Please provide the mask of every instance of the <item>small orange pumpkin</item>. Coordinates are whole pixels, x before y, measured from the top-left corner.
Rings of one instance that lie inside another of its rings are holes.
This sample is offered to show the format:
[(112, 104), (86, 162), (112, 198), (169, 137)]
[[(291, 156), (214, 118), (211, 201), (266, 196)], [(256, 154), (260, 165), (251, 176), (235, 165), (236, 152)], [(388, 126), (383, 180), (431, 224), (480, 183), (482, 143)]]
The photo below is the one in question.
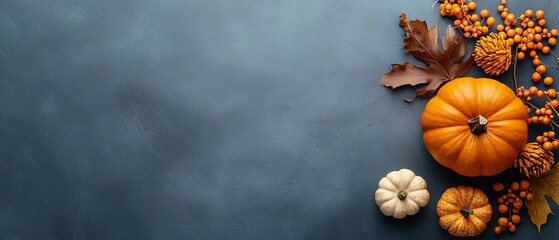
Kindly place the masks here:
[(493, 79), (464, 77), (450, 81), (441, 88), (436, 95), (427, 104), (421, 118), (424, 144), (435, 160), (444, 166), (464, 176), (492, 176), (512, 166), (519, 152), (526, 143), (528, 132), (526, 107), (508, 86)]
[(471, 186), (462, 185), (446, 189), (437, 204), (436, 210), (439, 217), (439, 223), (442, 228), (447, 230), (451, 235), (460, 237), (475, 236), (483, 232), (486, 228), (486, 224), (490, 221), (492, 214), (492, 208), (486, 195), (480, 190)]

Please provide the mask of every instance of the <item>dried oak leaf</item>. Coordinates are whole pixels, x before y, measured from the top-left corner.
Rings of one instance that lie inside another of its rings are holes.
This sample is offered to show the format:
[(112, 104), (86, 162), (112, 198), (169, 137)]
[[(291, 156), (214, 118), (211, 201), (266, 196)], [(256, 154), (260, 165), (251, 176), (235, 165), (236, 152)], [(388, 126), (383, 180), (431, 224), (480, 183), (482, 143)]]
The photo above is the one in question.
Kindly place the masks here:
[(530, 215), (532, 223), (536, 225), (538, 229), (538, 232), (540, 232), (541, 226), (547, 222), (547, 216), (550, 214), (554, 214), (551, 210), (548, 201), (546, 200), (546, 196), (552, 199), (555, 203), (559, 203), (559, 167), (553, 167), (550, 171), (539, 177), (534, 177), (530, 178), (532, 189), (532, 193), (534, 197), (531, 201), (527, 201), (526, 205), (528, 209), (528, 214)]
[[(426, 64), (427, 68), (418, 67), (408, 62), (404, 64), (392, 64), (392, 68), (390, 72), (384, 73), (380, 81), (380, 84), (387, 87), (396, 88), (403, 86), (415, 86), (425, 84), (428, 85), (416, 92), (416, 97), (423, 98), (428, 98), (436, 91), (441, 84), (461, 76), (468, 72), (473, 65), (473, 61), (472, 56), (468, 57), (466, 61), (462, 62), (467, 50), (467, 41), (462, 36), (457, 36), (454, 29), (450, 26), (446, 29), (446, 34), (442, 39), (442, 51), (440, 50), (438, 40), (438, 29), (436, 25), (429, 30), (425, 21), (415, 20), (411, 21), (407, 19), (405, 13), (401, 13), (399, 26), (405, 31), (404, 48), (407, 53), (411, 53), (414, 57)], [(404, 99), (409, 102), (414, 99)]]

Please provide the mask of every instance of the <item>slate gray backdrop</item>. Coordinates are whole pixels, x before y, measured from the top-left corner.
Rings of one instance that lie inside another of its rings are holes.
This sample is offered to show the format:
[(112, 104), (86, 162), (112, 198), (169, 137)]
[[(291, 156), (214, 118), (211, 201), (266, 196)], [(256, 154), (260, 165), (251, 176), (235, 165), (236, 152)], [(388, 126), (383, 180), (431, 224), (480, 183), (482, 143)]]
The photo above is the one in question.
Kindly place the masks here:
[[(391, 63), (417, 62), (402, 51), (402, 31), (398, 26), (399, 11), (405, 11), (411, 19), (419, 18), (446, 26), (450, 21), (440, 19), (430, 1), (237, 0), (233, 1), (203, 0), (120, 0), (62, 1), (0, 0), (0, 239), (407, 239), (428, 234), (435, 240), (450, 236), (438, 226), (434, 205), (446, 187), (466, 183), (487, 190), (492, 178), (463, 178), (436, 164), (424, 148), (418, 123), (425, 103), (423, 99), (407, 105), (401, 99), (412, 96), (413, 90), (392, 91), (377, 85), (381, 74), (388, 71)], [(405, 167), (427, 178), (433, 200), (417, 215), (400, 221), (384, 217), (372, 200), (377, 181), (388, 172)], [(557, 27), (557, 3), (548, 1), (509, 1), (511, 9), (546, 7), (549, 23)], [(524, 220), (513, 237), (519, 239), (536, 238), (537, 232), (523, 212)], [(552, 217), (542, 230), (542, 238), (557, 236), (558, 217)], [(495, 11), (497, 0), (477, 4)], [(531, 73), (520, 71), (519, 75), (527, 77)], [(488, 230), (483, 238), (494, 237)]]

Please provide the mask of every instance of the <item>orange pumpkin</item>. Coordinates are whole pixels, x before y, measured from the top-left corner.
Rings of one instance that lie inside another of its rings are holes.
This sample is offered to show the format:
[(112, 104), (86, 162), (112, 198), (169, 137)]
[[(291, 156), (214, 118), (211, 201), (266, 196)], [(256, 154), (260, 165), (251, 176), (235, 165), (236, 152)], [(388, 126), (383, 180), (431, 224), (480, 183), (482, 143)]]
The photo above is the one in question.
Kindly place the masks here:
[(460, 185), (460, 186), (448, 188), (442, 195), (437, 204), (436, 210), (439, 217), (439, 222), (440, 226), (454, 236), (462, 237), (475, 236), (481, 233), (486, 229), (486, 225), (490, 220), (492, 216), (492, 207), (489, 203), (487, 196), (480, 189), (465, 185)]
[(493, 79), (464, 77), (453, 80), (441, 87), (436, 96), (431, 99), (427, 104), (421, 118), (421, 127), (423, 131), (424, 144), (435, 160), (444, 166), (464, 176), (490, 176), (499, 173), (513, 165), (515, 159), (527, 140), (527, 116), (526, 107), (508, 86)]

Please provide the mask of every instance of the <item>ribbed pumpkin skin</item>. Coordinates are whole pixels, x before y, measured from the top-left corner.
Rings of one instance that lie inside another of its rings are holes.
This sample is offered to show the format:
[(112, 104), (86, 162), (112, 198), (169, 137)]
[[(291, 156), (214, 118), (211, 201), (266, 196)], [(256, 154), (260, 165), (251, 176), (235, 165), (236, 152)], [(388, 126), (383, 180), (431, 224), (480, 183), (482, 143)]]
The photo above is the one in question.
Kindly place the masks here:
[[(427, 103), (421, 118), (421, 127), (423, 131), (424, 144), (435, 160), (444, 166), (464, 176), (492, 176), (512, 166), (515, 159), (527, 140), (528, 130), (526, 121), (528, 117), (524, 103), (515, 96), (514, 92), (507, 86), (493, 79), (464, 77), (452, 80), (440, 88), (436, 96)], [(471, 133), (468, 123), (469, 120), (480, 115), (488, 119), (487, 132), (477, 135)]]
[[(440, 226), (454, 236), (463, 237), (468, 237), (475, 236), (483, 232), (486, 228), (486, 223), (490, 221), (492, 216), (492, 207), (489, 202), (487, 197), (481, 190), (465, 185), (460, 185), (460, 186), (448, 188), (443, 194), (437, 204), (436, 209), (439, 219)], [(462, 208), (472, 209), (471, 215), (465, 216), (460, 212)]]

